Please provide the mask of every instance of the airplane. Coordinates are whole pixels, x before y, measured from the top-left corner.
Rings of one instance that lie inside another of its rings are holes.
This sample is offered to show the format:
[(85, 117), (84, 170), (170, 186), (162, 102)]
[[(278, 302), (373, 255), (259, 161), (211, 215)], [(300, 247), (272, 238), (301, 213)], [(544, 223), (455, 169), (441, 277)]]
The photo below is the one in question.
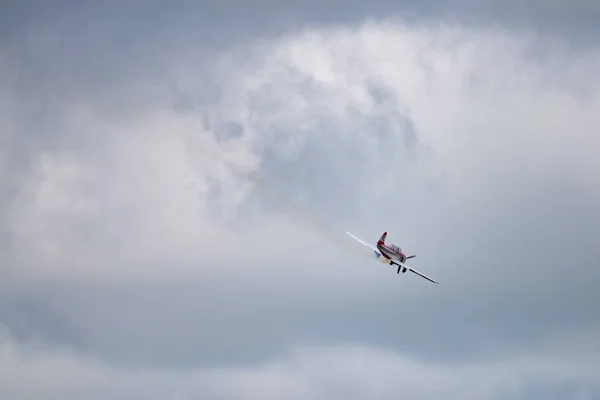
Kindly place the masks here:
[(387, 236), (387, 231), (383, 233), (375, 246), (364, 241), (355, 236), (349, 232), (344, 232), (365, 246), (371, 248), (374, 252), (377, 259), (384, 263), (398, 266), (397, 273), (398, 275), (401, 270), (403, 274), (408, 270), (438, 285), (438, 282), (419, 272), (405, 264), (406, 260), (416, 257), (415, 255), (407, 256), (404, 254), (399, 246), (392, 244), (388, 245), (384, 242)]

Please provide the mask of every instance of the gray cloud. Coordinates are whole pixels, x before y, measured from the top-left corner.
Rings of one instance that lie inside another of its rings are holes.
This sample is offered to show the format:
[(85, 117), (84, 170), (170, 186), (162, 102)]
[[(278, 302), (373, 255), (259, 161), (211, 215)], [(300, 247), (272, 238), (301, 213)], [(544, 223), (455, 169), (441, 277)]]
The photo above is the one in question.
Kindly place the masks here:
[[(426, 0), (422, 1), (404, 0), (399, 1), (377, 0), (369, 2), (332, 0), (283, 3), (273, 0), (254, 1), (251, 5), (237, 0), (210, 2), (179, 1), (168, 5), (158, 1), (106, 2), (100, 7), (94, 2), (73, 2), (69, 0), (59, 0), (50, 6), (44, 1), (24, 3), (16, 1), (5, 2), (0, 37), (5, 43), (20, 38), (38, 28), (62, 29), (66, 32), (78, 31), (86, 41), (111, 38), (113, 57), (116, 50), (139, 51), (141, 46), (147, 51), (153, 38), (168, 42), (172, 46), (192, 40), (196, 46), (219, 48), (257, 36), (266, 37), (275, 36), (307, 26), (322, 26), (332, 24), (359, 24), (367, 18), (388, 18), (392, 16), (402, 16), (410, 20), (441, 19), (484, 26), (494, 23), (513, 28), (531, 29), (568, 38), (575, 45), (597, 43), (597, 24), (600, 8), (594, 0), (583, 0), (566, 3), (559, 1), (509, 1), (487, 0), (474, 2), (463, 0)], [(170, 48), (163, 46), (161, 55)], [(154, 63), (163, 64), (158, 58)]]
[[(108, 365), (98, 364), (94, 359), (75, 357), (65, 351), (48, 351), (40, 344), (33, 344), (27, 348), (4, 342), (0, 349), (0, 359), (14, 366), (0, 385), (4, 393), (37, 397), (41, 394), (56, 393), (67, 399), (88, 395), (92, 398), (104, 398), (109, 395), (126, 395), (130, 398), (160, 398), (165, 396), (185, 399), (197, 397), (254, 399), (269, 396), (299, 398), (308, 396), (319, 399), (372, 397), (385, 399), (399, 396), (413, 396), (433, 398), (442, 394), (450, 398), (483, 399), (502, 398), (523, 399), (532, 384), (545, 384), (552, 389), (547, 398), (591, 398), (598, 393), (598, 386), (589, 385), (596, 377), (593, 371), (598, 368), (597, 361), (566, 359), (528, 354), (520, 357), (505, 357), (500, 361), (474, 364), (466, 362), (455, 365), (436, 365), (401, 356), (387, 350), (344, 345), (327, 348), (306, 346), (297, 348), (270, 362), (251, 367), (241, 366), (236, 368), (163, 371), (155, 369), (124, 370)], [(26, 385), (32, 375), (36, 377), (36, 385)], [(68, 386), (63, 385), (65, 378), (74, 382)]]
[[(536, 396), (554, 383), (536, 374), (520, 376), (520, 372), (538, 368), (557, 380), (566, 395), (598, 391), (597, 365), (584, 354), (597, 355), (597, 252), (594, 240), (600, 234), (594, 129), (598, 124), (597, 47), (581, 53), (559, 41), (499, 29), (474, 29), (457, 25), (386, 23), (315, 27), (270, 38), (255, 36), (216, 50), (190, 20), (175, 24), (179, 10), (162, 17), (154, 34), (146, 37), (148, 20), (122, 24), (138, 10), (124, 10), (110, 30), (111, 12), (88, 24), (93, 7), (37, 20), (36, 29), (12, 30), (5, 42), (2, 121), (6, 146), (2, 158), (2, 276), (7, 277), (0, 288), (0, 322), (10, 333), (2, 338), (3, 364), (20, 374), (0, 388), (7, 396), (27, 393), (26, 379), (43, 376), (51, 365), (66, 367), (41, 393), (81, 395), (91, 393), (148, 395), (140, 382), (157, 381), (154, 393), (187, 393), (219, 393), (236, 398), (262, 391), (245, 383), (250, 375), (281, 396), (296, 387), (315, 397), (338, 396), (348, 380), (356, 380), (355, 392), (377, 397), (372, 381), (387, 374), (378, 357), (392, 357), (382, 396), (397, 392), (393, 382), (399, 374), (416, 380), (405, 395), (434, 396), (427, 381), (446, 382), (439, 386), (456, 398), (498, 398), (498, 387)], [(373, 237), (388, 229), (392, 241), (418, 256), (413, 265), (441, 281), (438, 287), (409, 274), (401, 275), (363, 258), (344, 230)], [(351, 361), (379, 372), (357, 381), (352, 373), (332, 373), (296, 364), (298, 355), (281, 356), (292, 347), (314, 344), (334, 348), (342, 343), (360, 343), (367, 347), (365, 359), (357, 352), (309, 355), (310, 363), (330, 362), (338, 370)], [(195, 380), (197, 370), (233, 381), (232, 389)], [(259, 365), (283, 357), (278, 373)], [(481, 383), (470, 387), (465, 381), (481, 367)], [(71, 349), (73, 356), (45, 352), (57, 348)], [(44, 346), (27, 351), (30, 341), (40, 339)], [(82, 367), (82, 357), (93, 357), (94, 365)], [(122, 368), (136, 371), (124, 378), (117, 375)], [(453, 372), (466, 359), (472, 366)], [(533, 354), (535, 359), (522, 361), (522, 353)], [(428, 379), (419, 384), (421, 367)]]

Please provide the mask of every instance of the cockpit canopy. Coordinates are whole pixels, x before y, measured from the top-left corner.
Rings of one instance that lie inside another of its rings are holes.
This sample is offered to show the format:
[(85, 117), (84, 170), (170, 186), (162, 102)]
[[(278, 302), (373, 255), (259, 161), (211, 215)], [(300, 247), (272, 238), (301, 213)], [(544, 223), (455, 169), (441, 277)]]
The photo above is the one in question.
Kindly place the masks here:
[(391, 247), (393, 251), (399, 254), (401, 253), (401, 248), (399, 246), (391, 244), (393, 245), (389, 246)]

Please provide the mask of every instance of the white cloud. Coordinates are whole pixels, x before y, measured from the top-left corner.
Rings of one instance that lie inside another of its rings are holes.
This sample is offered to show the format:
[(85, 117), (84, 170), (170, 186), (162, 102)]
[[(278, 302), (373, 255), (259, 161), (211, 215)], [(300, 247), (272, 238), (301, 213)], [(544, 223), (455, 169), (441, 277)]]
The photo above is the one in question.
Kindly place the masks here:
[[(428, 242), (427, 228), (455, 231), (450, 213), (468, 218), (472, 210), (490, 210), (512, 202), (542, 180), (580, 181), (580, 195), (598, 195), (595, 127), (600, 122), (596, 48), (584, 54), (570, 50), (565, 44), (525, 33), (516, 34), (496, 29), (474, 30), (452, 25), (410, 25), (395, 22), (372, 22), (355, 28), (312, 29), (219, 56), (211, 69), (222, 93), (213, 104), (188, 111), (166, 109), (167, 100), (147, 101), (128, 118), (120, 114), (112, 116), (92, 98), (85, 98), (57, 117), (61, 121), (56, 148), (31, 155), (43, 165), (39, 175), (21, 185), (31, 189), (32, 201), (16, 203), (10, 231), (24, 241), (25, 251), (40, 255), (33, 265), (52, 274), (71, 264), (85, 265), (85, 271), (128, 270), (122, 265), (134, 259), (155, 258), (156, 251), (189, 256), (195, 263), (214, 262), (194, 249), (214, 248), (226, 240), (240, 245), (247, 237), (227, 234), (211, 215), (217, 211), (236, 221), (238, 205), (245, 201), (248, 188), (231, 169), (232, 164), (248, 173), (260, 172), (269, 183), (295, 200), (301, 190), (308, 195), (310, 212), (320, 217), (340, 213), (329, 219), (348, 228), (398, 230), (398, 239), (407, 247), (430, 252), (429, 270), (440, 275), (446, 268), (434, 266), (443, 259), (434, 248), (445, 243)], [(195, 60), (188, 55), (173, 64), (173, 76), (162, 77), (192, 87)], [(225, 124), (235, 124), (244, 134), (227, 142), (217, 139)], [(137, 93), (159, 94), (151, 82), (136, 82)], [(56, 181), (55, 171), (67, 171), (75, 175)], [(487, 212), (486, 223), (494, 223), (495, 212)], [(81, 238), (90, 237), (90, 247), (82, 247)], [(431, 196), (432, 184), (444, 189)], [(383, 92), (382, 105), (372, 91)], [(117, 263), (108, 260), (118, 254), (123, 258)], [(86, 233), (75, 227), (76, 222), (85, 225)], [(207, 208), (211, 197), (218, 208)], [(215, 195), (215, 181), (220, 187), (220, 195)], [(20, 127), (5, 116), (9, 126)], [(161, 267), (172, 271), (172, 262)], [(113, 98), (122, 92), (115, 87)]]
[[(14, 229), (49, 261), (54, 250), (60, 259), (79, 246), (82, 235), (72, 219), (81, 218), (88, 222), (95, 249), (86, 248), (74, 263), (82, 264), (84, 255), (96, 250), (94, 270), (112, 268), (104, 257), (122, 253), (124, 261), (161, 251), (192, 254), (195, 247), (215, 248), (227, 235), (207, 216), (219, 210), (235, 221), (237, 206), (245, 200), (248, 188), (231, 169), (232, 164), (246, 172), (261, 172), (278, 189), (297, 199), (295, 191), (302, 190), (309, 195), (311, 211), (321, 216), (331, 212), (334, 203), (347, 204), (341, 217), (346, 225), (370, 218), (378, 231), (409, 223), (407, 229), (399, 228), (398, 239), (426, 250), (426, 246), (410, 238), (411, 232), (419, 237), (419, 220), (427, 224), (436, 212), (418, 205), (446, 209), (453, 199), (471, 209), (484, 208), (491, 197), (506, 195), (507, 203), (532, 183), (558, 176), (579, 180), (589, 188), (597, 183), (594, 128), (598, 125), (598, 81), (592, 73), (598, 65), (596, 53), (580, 55), (527, 34), (516, 35), (497, 30), (472, 30), (446, 25), (413, 26), (378, 22), (354, 28), (309, 30), (257, 46), (249, 62), (239, 63), (239, 53), (224, 54), (218, 61), (217, 79), (223, 92), (219, 102), (192, 112), (165, 109), (163, 100), (145, 107), (126, 119), (95, 113), (93, 99), (61, 116), (64, 130), (58, 138), (84, 144), (80, 148), (38, 153), (42, 167), (39, 180), (33, 182), (33, 203), (20, 203), (13, 219)], [(244, 134), (230, 141), (219, 141), (217, 132), (225, 123), (238, 125)], [(444, 185), (446, 197), (434, 199), (427, 193), (431, 185)], [(213, 183), (218, 182), (222, 193), (215, 198), (220, 207), (208, 209), (207, 201), (215, 195)], [(530, 51), (543, 47), (544, 65), (529, 56)], [(383, 91), (386, 101), (382, 106), (371, 93), (375, 90)], [(56, 178), (56, 173), (69, 169), (71, 178)], [(414, 125), (415, 133), (407, 132), (407, 119)], [(48, 219), (52, 212), (61, 213), (57, 220)], [(231, 238), (238, 246), (246, 237)], [(416, 147), (406, 138), (413, 134)], [(443, 268), (429, 267), (440, 274)], [(375, 211), (394, 212), (389, 216)]]

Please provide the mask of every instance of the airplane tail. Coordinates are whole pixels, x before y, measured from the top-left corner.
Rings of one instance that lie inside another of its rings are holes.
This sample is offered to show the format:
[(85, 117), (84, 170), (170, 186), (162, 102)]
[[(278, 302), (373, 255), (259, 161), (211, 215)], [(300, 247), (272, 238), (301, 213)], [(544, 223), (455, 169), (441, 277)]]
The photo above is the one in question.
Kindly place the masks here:
[(387, 231), (383, 233), (378, 242), (378, 244), (384, 244), (385, 242), (386, 237), (387, 235)]

